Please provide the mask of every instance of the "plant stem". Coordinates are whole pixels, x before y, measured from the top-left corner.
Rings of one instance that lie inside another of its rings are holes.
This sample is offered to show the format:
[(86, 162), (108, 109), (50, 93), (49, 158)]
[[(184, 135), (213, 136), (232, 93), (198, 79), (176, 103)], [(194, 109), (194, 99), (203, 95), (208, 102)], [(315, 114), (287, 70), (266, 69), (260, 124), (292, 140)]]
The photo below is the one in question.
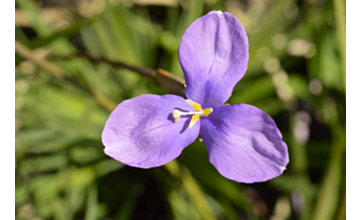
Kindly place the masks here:
[(342, 70), (344, 88), (344, 92), (346, 95), (346, 27), (345, 4), (345, 0), (334, 0), (334, 10), (336, 23), (338, 40), (339, 48), (340, 59)]
[(68, 82), (69, 82), (94, 97), (95, 101), (102, 107), (107, 110), (110, 111), (114, 110), (116, 106), (116, 103), (99, 93), (93, 92), (88, 88), (82, 85), (74, 79), (64, 74), (60, 68), (55, 64), (49, 61), (44, 58), (38, 58), (31, 50), (21, 43), (16, 40), (15, 41), (15, 52), (22, 57), (32, 62), (46, 71), (53, 76), (59, 79), (62, 79)]

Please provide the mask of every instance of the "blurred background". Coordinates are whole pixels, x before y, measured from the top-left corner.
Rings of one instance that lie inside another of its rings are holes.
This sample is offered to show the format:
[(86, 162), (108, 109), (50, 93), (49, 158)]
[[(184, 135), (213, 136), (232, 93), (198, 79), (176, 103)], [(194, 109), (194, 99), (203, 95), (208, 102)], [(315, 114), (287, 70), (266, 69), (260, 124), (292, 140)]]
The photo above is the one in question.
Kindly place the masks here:
[[(280, 220), (290, 219), (309, 220), (345, 219), (345, 170), (345, 99), (345, 1), (337, 0), (111, 0), (16, 0), (15, 8), (16, 64), (15, 80), (16, 174), (15, 197), (16, 219), (32, 220), (49, 219), (60, 220), (75, 219), (96, 220), (157, 219), (161, 220), (234, 219), (255, 220), (261, 219)], [(173, 90), (182, 83), (183, 74), (178, 59), (177, 51), (182, 35), (191, 23), (211, 10), (220, 10), (232, 13), (244, 26), (249, 38), (250, 56), (247, 74), (236, 86), (228, 104), (245, 103), (258, 106), (274, 118), (289, 148), (290, 162), (283, 175), (264, 183), (244, 184), (231, 181), (220, 175), (208, 160), (207, 150), (199, 139), (185, 149), (178, 159), (164, 166), (147, 170), (129, 167), (106, 156), (100, 138), (103, 127), (112, 109), (123, 100), (149, 93), (155, 94), (180, 93), (184, 91)], [(155, 72), (159, 68), (171, 72), (175, 77)]]

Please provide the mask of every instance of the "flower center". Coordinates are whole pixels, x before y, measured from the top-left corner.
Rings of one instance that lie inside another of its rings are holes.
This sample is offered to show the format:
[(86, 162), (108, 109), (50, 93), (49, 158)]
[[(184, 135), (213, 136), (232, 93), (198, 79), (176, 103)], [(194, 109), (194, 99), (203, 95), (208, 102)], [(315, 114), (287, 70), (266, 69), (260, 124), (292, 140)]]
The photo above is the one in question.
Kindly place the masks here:
[(213, 108), (207, 108), (203, 110), (201, 107), (201, 105), (191, 100), (187, 99), (186, 102), (193, 107), (195, 111), (193, 112), (183, 112), (176, 109), (173, 112), (173, 117), (175, 120), (176, 123), (180, 118), (182, 116), (189, 115), (193, 115), (190, 122), (189, 127), (191, 129), (200, 118), (201, 117), (207, 116), (213, 112)]

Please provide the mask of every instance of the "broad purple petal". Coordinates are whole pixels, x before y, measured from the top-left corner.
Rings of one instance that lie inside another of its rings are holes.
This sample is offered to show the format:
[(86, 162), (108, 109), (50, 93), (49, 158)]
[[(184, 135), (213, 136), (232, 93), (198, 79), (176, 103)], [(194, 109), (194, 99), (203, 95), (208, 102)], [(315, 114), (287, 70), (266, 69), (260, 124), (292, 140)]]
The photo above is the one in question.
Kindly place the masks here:
[(233, 89), (237, 82), (242, 78), (246, 71), (249, 57), (248, 50), (248, 39), (245, 31), (243, 27), (237, 19), (229, 13), (225, 13), (213, 11), (193, 22), (186, 31), (182, 38), (179, 48), (179, 60), (185, 75), (186, 87), (185, 91), (186, 97), (200, 104), (205, 108), (211, 107), (215, 108), (223, 105), (231, 95)]
[(102, 135), (102, 141), (105, 147), (105, 153), (110, 156), (119, 161), (130, 166), (145, 168), (157, 167), (165, 164), (171, 161), (180, 155), (181, 151), (195, 140), (199, 133), (200, 125), (199, 121), (192, 129), (188, 128), (190, 117), (181, 117), (179, 121), (175, 122), (172, 116), (173, 109), (179, 109), (185, 111), (193, 111), (192, 107), (181, 97), (173, 95), (166, 95), (162, 96), (154, 95), (144, 95), (128, 100), (121, 102), (111, 114), (105, 125)]
[(244, 104), (236, 104), (218, 108), (206, 118), (203, 119), (201, 126), (201, 135), (208, 150), (210, 161), (224, 177), (240, 182), (249, 183), (265, 181), (281, 175), (289, 161), (287, 146), (282, 140), (282, 136), (276, 125), (271, 117), (261, 110), (253, 106)]

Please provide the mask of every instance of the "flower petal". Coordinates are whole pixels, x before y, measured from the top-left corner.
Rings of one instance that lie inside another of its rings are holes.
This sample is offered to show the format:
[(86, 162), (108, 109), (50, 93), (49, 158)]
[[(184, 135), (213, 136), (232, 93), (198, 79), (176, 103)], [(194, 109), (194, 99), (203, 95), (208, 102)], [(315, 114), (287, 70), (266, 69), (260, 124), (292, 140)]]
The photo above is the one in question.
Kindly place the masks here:
[(195, 124), (192, 128), (188, 128), (192, 116), (186, 117), (182, 117), (176, 123), (172, 115), (175, 108), (184, 111), (193, 111), (192, 107), (181, 97), (173, 95), (166, 95), (162, 96), (152, 95), (143, 95), (129, 100), (121, 102), (111, 114), (105, 125), (102, 135), (102, 141), (105, 147), (105, 153), (110, 156), (119, 161), (130, 166), (145, 168), (157, 167), (165, 164), (171, 161), (180, 155), (181, 151), (195, 140), (199, 133), (200, 123)]
[(246, 71), (249, 57), (248, 50), (248, 39), (245, 31), (243, 27), (237, 19), (229, 13), (217, 12), (213, 11), (193, 22), (186, 31), (182, 38), (179, 48), (179, 60), (185, 75), (186, 86), (185, 91), (186, 97), (202, 105), (203, 108), (213, 107), (214, 108), (222, 106), (229, 98), (236, 83), (242, 78)]
[(224, 177), (240, 182), (249, 183), (265, 181), (278, 176), (283, 172), (289, 161), (287, 146), (282, 140), (282, 136), (276, 125), (271, 117), (261, 110), (253, 106), (244, 104), (236, 104), (218, 108), (201, 122), (201, 135), (208, 150), (210, 161)]

